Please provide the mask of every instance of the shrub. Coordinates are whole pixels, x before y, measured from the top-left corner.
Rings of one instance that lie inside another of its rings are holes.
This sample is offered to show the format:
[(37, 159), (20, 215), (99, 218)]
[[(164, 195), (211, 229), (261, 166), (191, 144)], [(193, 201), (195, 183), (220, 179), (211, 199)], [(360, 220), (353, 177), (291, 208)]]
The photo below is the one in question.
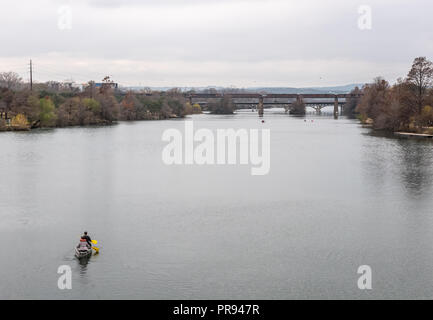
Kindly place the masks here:
[(197, 103), (193, 105), (192, 108), (192, 113), (195, 114), (201, 114), (202, 112), (201, 106)]
[(54, 126), (56, 121), (55, 108), (54, 104), (51, 99), (47, 97), (48, 98), (44, 98), (40, 99), (40, 112), (39, 116), (41, 123), (42, 126), (48, 126), (46, 127)]
[(84, 106), (85, 106), (95, 114), (99, 114), (101, 112), (101, 108), (100, 104), (97, 100), (90, 98), (87, 98), (83, 99), (83, 101)]
[(29, 130), (30, 128), (30, 126), (26, 116), (22, 114), (19, 114), (12, 118), (11, 123), (11, 127), (15, 130)]
[(193, 107), (188, 101), (185, 105), (185, 107), (184, 114), (187, 115), (193, 114)]
[(427, 127), (433, 126), (433, 108), (430, 106), (424, 106), (421, 111), (419, 118), (420, 125), (425, 126), (429, 126)]

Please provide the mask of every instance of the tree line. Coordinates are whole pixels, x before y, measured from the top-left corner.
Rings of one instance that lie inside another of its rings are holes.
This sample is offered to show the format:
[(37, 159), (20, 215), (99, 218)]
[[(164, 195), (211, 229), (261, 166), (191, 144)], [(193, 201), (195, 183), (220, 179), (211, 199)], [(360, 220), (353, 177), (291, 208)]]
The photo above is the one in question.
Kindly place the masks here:
[[(201, 107), (197, 104), (191, 105), (181, 90), (176, 88), (166, 91), (152, 91), (138, 92), (130, 91), (122, 93), (114, 89), (113, 82), (108, 76), (104, 78), (101, 85), (97, 86), (91, 81), (81, 90), (62, 83), (52, 81), (33, 85), (33, 90), (29, 90), (17, 73), (4, 71), (0, 76), (0, 131), (9, 130), (28, 130), (32, 128), (111, 124), (116, 121), (155, 120), (183, 117), (190, 114), (201, 113)], [(374, 82), (353, 90), (353, 97), (347, 99), (344, 110), (346, 115), (359, 118), (363, 122), (378, 130), (403, 131), (433, 134), (433, 63), (425, 57), (418, 57), (414, 61), (406, 77), (392, 85), (380, 76)], [(233, 114), (235, 109), (233, 102), (227, 95), (222, 99), (209, 100), (208, 109), (213, 114)], [(291, 114), (305, 114), (305, 102), (299, 98), (292, 106)]]
[(201, 107), (197, 104), (191, 105), (180, 90), (175, 88), (165, 92), (154, 92), (138, 93), (131, 91), (124, 93), (114, 89), (113, 82), (108, 76), (104, 78), (101, 85), (97, 87), (94, 82), (89, 82), (82, 90), (57, 82), (49, 82), (33, 85), (33, 90), (29, 90), (17, 73), (11, 72), (2, 72), (0, 76), (0, 131), (9, 130), (26, 130), (42, 127), (60, 127), (110, 124), (119, 120), (129, 121), (142, 120), (156, 120), (183, 117), (189, 114), (201, 113)]
[(351, 98), (346, 101), (345, 110), (346, 115), (358, 117), (363, 123), (371, 125), (376, 130), (402, 131), (433, 134), (433, 63), (425, 57), (418, 57), (414, 61), (407, 75), (404, 79), (401, 78), (393, 85), (381, 77), (376, 78), (373, 83), (364, 85), (362, 89), (356, 88), (351, 92), (357, 94), (362, 93), (362, 96), (358, 98)]

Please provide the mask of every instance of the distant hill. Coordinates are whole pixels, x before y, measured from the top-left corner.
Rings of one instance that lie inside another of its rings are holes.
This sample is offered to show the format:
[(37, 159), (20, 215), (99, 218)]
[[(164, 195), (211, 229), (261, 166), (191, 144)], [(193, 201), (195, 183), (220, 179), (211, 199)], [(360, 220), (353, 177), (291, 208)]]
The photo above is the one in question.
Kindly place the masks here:
[[(285, 87), (251, 87), (235, 89), (233, 88), (227, 88), (215, 86), (197, 87), (183, 87), (179, 88), (183, 91), (195, 90), (196, 92), (205, 91), (211, 89), (215, 89), (218, 91), (229, 91), (238, 90), (242, 92), (262, 92), (278, 94), (312, 94), (319, 93), (341, 94), (348, 93), (356, 87), (362, 88), (363, 84), (350, 84), (346, 85), (339, 86), (319, 87), (307, 87), (303, 88)], [(122, 87), (122, 89), (136, 91), (141, 90), (146, 88), (157, 91), (166, 91), (172, 88), (168, 87), (143, 87), (135, 86), (133, 87)]]
[(252, 90), (255, 92), (263, 92), (279, 94), (311, 94), (320, 93), (341, 94), (348, 93), (356, 87), (362, 88), (363, 84), (351, 84), (347, 85), (340, 86), (320, 87), (310, 87), (302, 88), (280, 87), (267, 87), (249, 88), (246, 90)]

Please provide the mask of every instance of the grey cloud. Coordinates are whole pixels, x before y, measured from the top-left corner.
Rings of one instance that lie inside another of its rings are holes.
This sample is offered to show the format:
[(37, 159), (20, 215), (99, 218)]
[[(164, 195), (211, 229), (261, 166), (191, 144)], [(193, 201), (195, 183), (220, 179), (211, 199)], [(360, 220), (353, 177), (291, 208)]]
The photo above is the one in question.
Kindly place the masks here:
[[(74, 0), (74, 3), (80, 3), (96, 7), (112, 7), (116, 8), (121, 7), (129, 7), (134, 6), (138, 7), (153, 6), (176, 6), (195, 5), (199, 4), (220, 3), (247, 2), (265, 2), (270, 0)], [(51, 0), (55, 3), (58, 4), (58, 0)], [(71, 4), (73, 2), (68, 2)]]
[[(0, 20), (0, 39), (3, 44), (0, 60), (31, 56), (45, 58), (55, 53), (64, 58), (74, 58), (78, 61), (107, 61), (107, 70), (113, 67), (108, 61), (123, 60), (130, 61), (166, 62), (171, 65), (176, 61), (179, 70), (189, 70), (181, 67), (215, 62), (232, 66), (233, 72), (240, 72), (236, 65), (248, 63), (253, 70), (258, 63), (273, 63), (277, 65), (283, 61), (301, 61), (307, 65), (311, 63), (329, 74), (345, 74), (347, 65), (335, 65), (333, 70), (327, 70), (326, 61), (350, 61), (378, 66), (377, 75), (391, 76), (404, 70), (392, 71), (394, 67), (408, 65), (414, 57), (420, 55), (433, 56), (432, 45), (428, 43), (432, 37), (433, 23), (430, 16), (433, 3), (423, 0), (405, 1), (401, 0), (393, 1), (385, 0), (372, 4), (373, 14), (373, 30), (361, 31), (357, 27), (359, 1), (333, 1), (328, 2), (308, 0), (302, 2), (272, 1), (245, 2), (236, 0), (218, 1), (197, 1), (193, 0), (177, 1), (175, 8), (170, 0), (160, 1), (116, 1), (82, 0), (69, 2), (72, 12), (72, 30), (61, 30), (57, 28), (59, 4), (54, 5), (52, 0), (45, 0), (43, 6), (29, 0), (28, 6), (6, 5), (3, 10), (5, 19)], [(371, 71), (361, 71), (353, 77), (366, 79), (371, 76)], [(272, 74), (262, 74), (267, 70), (259, 70), (263, 78), (272, 79)], [(236, 75), (226, 72), (227, 82)], [(164, 70), (164, 77), (170, 78), (170, 71)], [(199, 73), (204, 82), (210, 80)], [(323, 60), (323, 66), (314, 63)], [(311, 77), (315, 76), (314, 71), (310, 70)], [(158, 70), (150, 68), (157, 75)], [(178, 76), (173, 69), (173, 77)], [(242, 68), (244, 74), (249, 74)], [(131, 73), (131, 78), (137, 77)]]

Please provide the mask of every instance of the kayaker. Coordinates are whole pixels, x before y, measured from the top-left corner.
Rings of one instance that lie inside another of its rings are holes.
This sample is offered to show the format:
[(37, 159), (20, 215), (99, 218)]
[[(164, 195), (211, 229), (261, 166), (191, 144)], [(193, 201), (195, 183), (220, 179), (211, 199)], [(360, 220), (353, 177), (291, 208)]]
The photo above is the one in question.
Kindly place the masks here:
[(90, 235), (89, 237), (87, 231), (85, 231), (83, 236), (80, 238), (86, 240), (87, 244), (90, 246), (92, 245)]
[(78, 245), (77, 246), (78, 249), (81, 250), (86, 251), (91, 249), (91, 247), (88, 243), (86, 239), (82, 238), (80, 238), (80, 241)]

